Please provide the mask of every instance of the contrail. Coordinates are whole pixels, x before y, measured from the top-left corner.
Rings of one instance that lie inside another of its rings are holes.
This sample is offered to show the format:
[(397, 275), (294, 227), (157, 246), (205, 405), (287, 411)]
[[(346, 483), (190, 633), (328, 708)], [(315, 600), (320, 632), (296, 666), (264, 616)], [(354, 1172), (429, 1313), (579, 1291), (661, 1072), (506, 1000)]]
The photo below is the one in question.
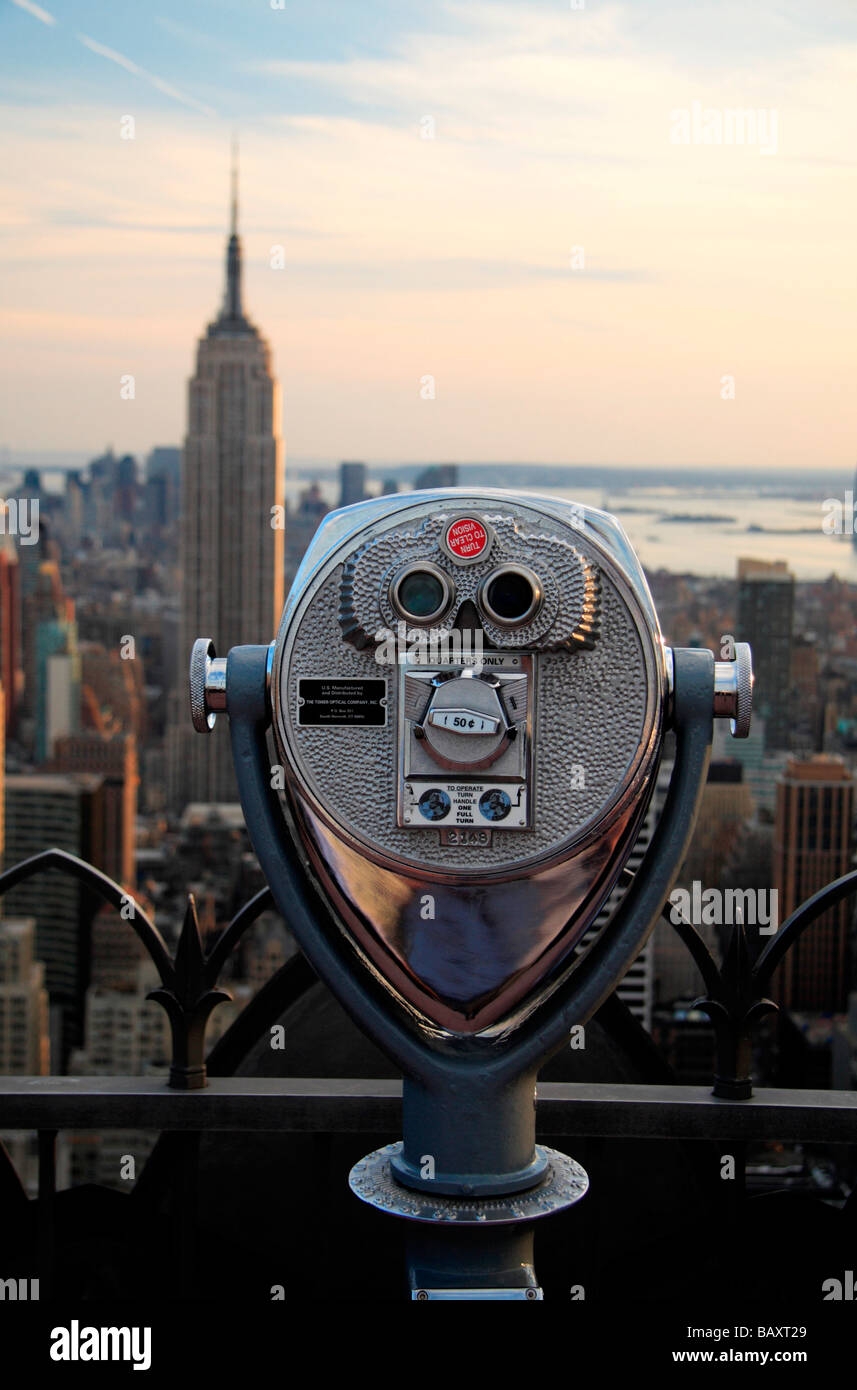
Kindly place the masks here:
[[(184, 93), (119, 53), (82, 34), (77, 34), (78, 40), (95, 53), (115, 63), (130, 73), (141, 78), (169, 97), (207, 116), (216, 116), (216, 111), (203, 103)], [(55, 26), (57, 22), (56, 18), (31, 0), (12, 0), (13, 4), (48, 26)]]
[(41, 22), (47, 25), (52, 26), (57, 23), (55, 17), (30, 0), (12, 0), (12, 3), (33, 16)]
[[(197, 110), (208, 116), (216, 116), (216, 112), (208, 106), (187, 95), (146, 70), (121, 54), (82, 34), (77, 34), (79, 41), (95, 53), (110, 60), (134, 75), (142, 78), (165, 94), (187, 106)], [(21, 4), (21, 0), (15, 1)]]

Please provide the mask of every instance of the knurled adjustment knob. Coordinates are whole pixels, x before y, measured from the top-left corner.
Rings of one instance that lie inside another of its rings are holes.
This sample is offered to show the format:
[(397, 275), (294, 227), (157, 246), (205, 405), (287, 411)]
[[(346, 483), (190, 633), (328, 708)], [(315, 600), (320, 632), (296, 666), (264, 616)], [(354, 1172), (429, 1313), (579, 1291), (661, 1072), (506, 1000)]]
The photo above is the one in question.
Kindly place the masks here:
[[(212, 678), (220, 674), (217, 668), (222, 667), (225, 678), (225, 661), (218, 661), (212, 638), (202, 637), (194, 642), (191, 654), (189, 672), (189, 691), (191, 719), (196, 732), (210, 732), (214, 727), (217, 708), (224, 708), (225, 704), (210, 698), (220, 686), (220, 681)], [(225, 695), (225, 680), (222, 688)]]
[(744, 641), (735, 644), (736, 692), (735, 714), (730, 723), (730, 731), (734, 738), (745, 738), (749, 735), (751, 720), (754, 677), (752, 663), (752, 655), (750, 645)]
[(736, 738), (746, 738), (750, 731), (754, 677), (753, 673), (751, 648), (746, 642), (735, 643), (733, 660), (715, 662), (714, 711), (715, 718), (729, 718), (731, 735)]

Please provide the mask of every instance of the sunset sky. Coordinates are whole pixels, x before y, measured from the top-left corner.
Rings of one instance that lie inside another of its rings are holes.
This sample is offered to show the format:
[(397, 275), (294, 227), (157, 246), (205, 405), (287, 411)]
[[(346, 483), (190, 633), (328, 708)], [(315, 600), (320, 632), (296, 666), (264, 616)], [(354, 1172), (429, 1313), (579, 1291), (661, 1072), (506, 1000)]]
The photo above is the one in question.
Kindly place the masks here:
[[(851, 469), (857, 461), (857, 249), (857, 11), (852, 3), (657, 3), (445, 3), (219, 0), (103, 4), (103, 0), (1, 0), (0, 19), (4, 153), (0, 164), (1, 446), (9, 450), (134, 451), (181, 441), (195, 342), (220, 305), (227, 220), (230, 134), (239, 132), (246, 309), (270, 341), (282, 390), (286, 454), (303, 459), (480, 460)], [(709, 131), (733, 108), (757, 112), (768, 142), (697, 144), (700, 111)], [(675, 143), (686, 111), (699, 118), (688, 143)], [(135, 400), (119, 399), (122, 375), (135, 376)], [(434, 377), (435, 399), (422, 399), (420, 381)], [(724, 376), (734, 377), (734, 399), (722, 399)], [(284, 269), (270, 266), (275, 246), (284, 247)], [(134, 117), (134, 139), (120, 138), (126, 116)], [(583, 269), (570, 266), (573, 247), (583, 247)]]

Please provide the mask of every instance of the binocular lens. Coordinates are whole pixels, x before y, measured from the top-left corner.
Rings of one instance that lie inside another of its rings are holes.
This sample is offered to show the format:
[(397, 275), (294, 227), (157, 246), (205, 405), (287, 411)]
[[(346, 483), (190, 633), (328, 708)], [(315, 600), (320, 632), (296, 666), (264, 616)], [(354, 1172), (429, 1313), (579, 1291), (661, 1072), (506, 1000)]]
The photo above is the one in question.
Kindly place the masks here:
[(484, 606), (490, 617), (501, 624), (522, 624), (535, 613), (541, 601), (541, 589), (535, 577), (521, 567), (508, 567), (498, 571), (488, 580), (483, 593)]
[(440, 616), (448, 605), (449, 589), (447, 583), (439, 574), (427, 569), (413, 569), (402, 576), (395, 586), (394, 598), (396, 605), (404, 616), (423, 621)]

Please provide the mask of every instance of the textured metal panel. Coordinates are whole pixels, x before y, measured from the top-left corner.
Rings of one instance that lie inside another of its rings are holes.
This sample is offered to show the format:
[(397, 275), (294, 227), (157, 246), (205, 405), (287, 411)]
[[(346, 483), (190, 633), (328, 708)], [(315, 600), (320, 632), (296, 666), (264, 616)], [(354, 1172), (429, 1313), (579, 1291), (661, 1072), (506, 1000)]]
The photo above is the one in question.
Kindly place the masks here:
[[(504, 648), (593, 646), (599, 631), (599, 571), (589, 547), (555, 534), (561, 529), (523, 507), (489, 510), (485, 514), (497, 537), (483, 561), (458, 564), (444, 552), (441, 542), (450, 514), (446, 511), (390, 528), (360, 546), (345, 564), (341, 579), (341, 627), (348, 640), (359, 646), (372, 645), (378, 626), (394, 627), (398, 617), (389, 599), (389, 583), (405, 561), (410, 566), (423, 559), (445, 572), (454, 585), (457, 598), (437, 630), (451, 627), (462, 603), (469, 600), (478, 607), (484, 630), (492, 642)], [(481, 583), (501, 564), (525, 561), (541, 581), (545, 592), (542, 604), (530, 621), (514, 629), (494, 623), (478, 602)]]
[[(376, 664), (373, 647), (363, 653), (343, 642), (338, 627), (339, 567), (320, 587), (303, 613), (292, 643), (286, 687), (290, 733), (299, 772), (315, 797), (344, 830), (383, 853), (452, 870), (495, 866), (508, 868), (554, 854), (583, 833), (622, 789), (644, 744), (653, 670), (648, 671), (638, 630), (622, 597), (612, 583), (602, 578), (602, 637), (593, 651), (539, 653), (537, 664), (537, 722), (534, 743), (536, 826), (525, 836), (496, 828), (492, 845), (474, 853), (441, 847), (435, 832), (396, 827), (396, 686), (391, 682), (388, 727), (314, 729), (295, 726), (298, 678), (331, 673), (331, 644), (338, 644), (337, 667), (342, 676), (376, 676), (391, 668)], [(585, 786), (579, 786), (574, 766), (582, 767)], [(610, 699), (610, 721), (604, 719), (604, 704)]]
[[(407, 496), (348, 509), (322, 524), (287, 604), (274, 652), (272, 695), (275, 733), (286, 769), (287, 791), (306, 850), (338, 914), (371, 967), (423, 1019), (455, 1034), (503, 1030), (570, 950), (602, 903), (624, 862), (651, 791), (663, 730), (665, 679), (663, 646), (650, 596), (619, 524), (603, 514), (566, 509), (538, 498), (468, 493)], [(472, 767), (412, 769), (419, 743), (405, 724), (399, 668), (384, 636), (398, 630), (389, 598), (391, 577), (419, 558), (443, 568), (455, 585), (464, 623), (482, 615), (487, 675), (491, 655), (532, 670), (528, 704), (509, 750), (490, 771), (518, 782), (510, 797), (525, 810), (505, 830), (497, 819), (490, 838), (445, 836), (428, 820), (409, 824), (397, 801), (402, 776), (474, 783), (494, 780)], [(335, 673), (346, 679), (392, 674), (386, 727), (301, 727), (295, 719), (300, 680)], [(479, 607), (479, 586), (495, 566), (517, 562), (532, 568), (544, 590), (545, 602), (531, 621), (511, 630), (491, 626)], [(439, 545), (449, 519), (471, 504), (495, 536), (487, 560), (458, 565)]]

